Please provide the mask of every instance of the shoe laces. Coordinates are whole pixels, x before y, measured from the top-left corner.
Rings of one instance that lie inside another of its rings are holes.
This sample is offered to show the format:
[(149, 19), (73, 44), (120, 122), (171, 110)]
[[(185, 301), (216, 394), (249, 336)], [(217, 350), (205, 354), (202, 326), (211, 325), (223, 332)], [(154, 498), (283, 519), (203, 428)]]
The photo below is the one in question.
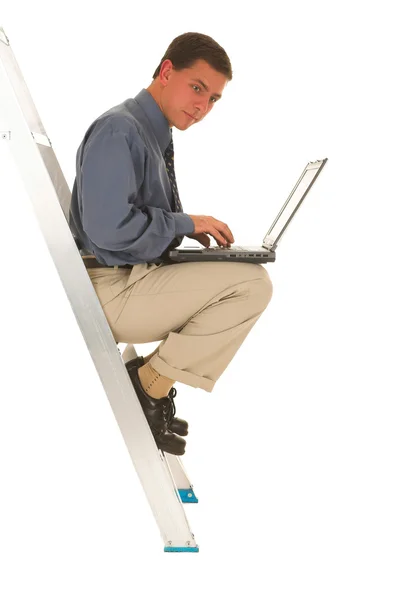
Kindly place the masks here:
[(176, 413), (176, 409), (174, 401), (174, 399), (177, 393), (176, 389), (173, 386), (168, 393), (168, 400), (165, 405), (163, 410), (164, 414), (166, 417), (168, 424), (170, 424)]

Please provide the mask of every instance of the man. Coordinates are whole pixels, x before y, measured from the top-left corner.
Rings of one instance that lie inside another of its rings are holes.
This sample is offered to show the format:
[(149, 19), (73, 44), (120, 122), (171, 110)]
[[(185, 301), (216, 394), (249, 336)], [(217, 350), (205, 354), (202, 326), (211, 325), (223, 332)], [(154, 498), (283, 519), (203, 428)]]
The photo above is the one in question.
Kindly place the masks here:
[[(172, 41), (153, 76), (153, 82), (136, 96), (109, 110), (93, 122), (86, 133), (77, 153), (76, 174), (71, 200), (70, 226), (84, 257), (84, 261), (116, 342), (133, 343), (162, 342), (152, 354), (129, 361), (126, 366), (158, 447), (172, 454), (182, 455), (185, 451), (188, 423), (175, 417), (175, 380), (210, 392), (253, 326), (267, 306), (272, 296), (272, 285), (266, 269), (258, 264), (209, 262), (170, 264), (165, 257), (167, 250), (181, 245), (184, 234), (209, 247), (211, 235), (220, 246), (229, 246), (235, 240), (227, 224), (210, 216), (183, 213), (175, 178), (172, 127), (183, 131), (202, 121), (220, 99), (227, 84), (232, 78), (231, 64), (225, 50), (210, 37), (199, 33), (185, 33)], [(206, 178), (202, 177), (202, 185), (207, 186)]]

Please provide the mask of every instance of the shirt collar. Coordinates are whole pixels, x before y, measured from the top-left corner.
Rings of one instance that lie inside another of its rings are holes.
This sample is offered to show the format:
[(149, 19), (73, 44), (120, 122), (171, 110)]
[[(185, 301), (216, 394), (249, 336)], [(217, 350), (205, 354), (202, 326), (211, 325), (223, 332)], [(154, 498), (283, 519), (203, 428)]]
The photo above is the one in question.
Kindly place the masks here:
[(143, 88), (134, 99), (136, 100), (147, 116), (150, 126), (157, 139), (162, 154), (164, 154), (172, 139), (172, 128), (169, 127), (169, 123), (152, 95), (147, 90)]

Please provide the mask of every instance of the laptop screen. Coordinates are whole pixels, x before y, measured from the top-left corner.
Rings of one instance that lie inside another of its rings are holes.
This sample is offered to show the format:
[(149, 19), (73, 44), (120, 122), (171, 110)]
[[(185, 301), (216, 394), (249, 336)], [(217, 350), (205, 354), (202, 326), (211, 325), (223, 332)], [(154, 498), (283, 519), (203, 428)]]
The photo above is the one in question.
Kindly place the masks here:
[(328, 159), (324, 159), (308, 163), (299, 179), (266, 235), (263, 241), (263, 245), (269, 249), (274, 250), (291, 220), (324, 166)]

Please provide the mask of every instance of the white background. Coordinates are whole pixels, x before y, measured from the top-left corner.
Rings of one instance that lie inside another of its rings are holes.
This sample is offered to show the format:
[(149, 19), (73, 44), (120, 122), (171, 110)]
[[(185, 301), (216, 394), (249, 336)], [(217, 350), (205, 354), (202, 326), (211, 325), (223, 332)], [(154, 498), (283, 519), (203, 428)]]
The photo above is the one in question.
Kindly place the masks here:
[[(185, 508), (200, 550), (200, 554), (165, 554), (161, 537), (31, 206), (3, 144), (1, 151), (1, 364), (0, 463), (1, 467), (0, 592), (1, 600), (173, 598), (185, 594), (194, 599), (250, 596), (272, 599), (399, 599), (399, 504), (399, 351), (398, 184), (399, 152), (398, 33), (393, 2), (245, 2), (164, 2), (39, 2), (2, 2), (0, 18), (71, 190), (74, 181), (76, 152), (87, 128), (100, 114), (150, 85), (153, 73), (171, 40), (187, 30), (209, 34), (223, 46), (232, 60), (233, 79), (206, 121), (184, 132), (174, 129), (176, 176), (185, 213), (211, 215), (228, 223), (238, 243), (259, 243), (308, 160), (330, 159), (278, 248), (276, 263), (267, 267), (274, 285), (274, 298), (211, 393), (177, 384), (177, 414), (191, 423), (184, 462), (200, 504)], [(149, 354), (155, 344), (137, 345), (139, 354)]]

